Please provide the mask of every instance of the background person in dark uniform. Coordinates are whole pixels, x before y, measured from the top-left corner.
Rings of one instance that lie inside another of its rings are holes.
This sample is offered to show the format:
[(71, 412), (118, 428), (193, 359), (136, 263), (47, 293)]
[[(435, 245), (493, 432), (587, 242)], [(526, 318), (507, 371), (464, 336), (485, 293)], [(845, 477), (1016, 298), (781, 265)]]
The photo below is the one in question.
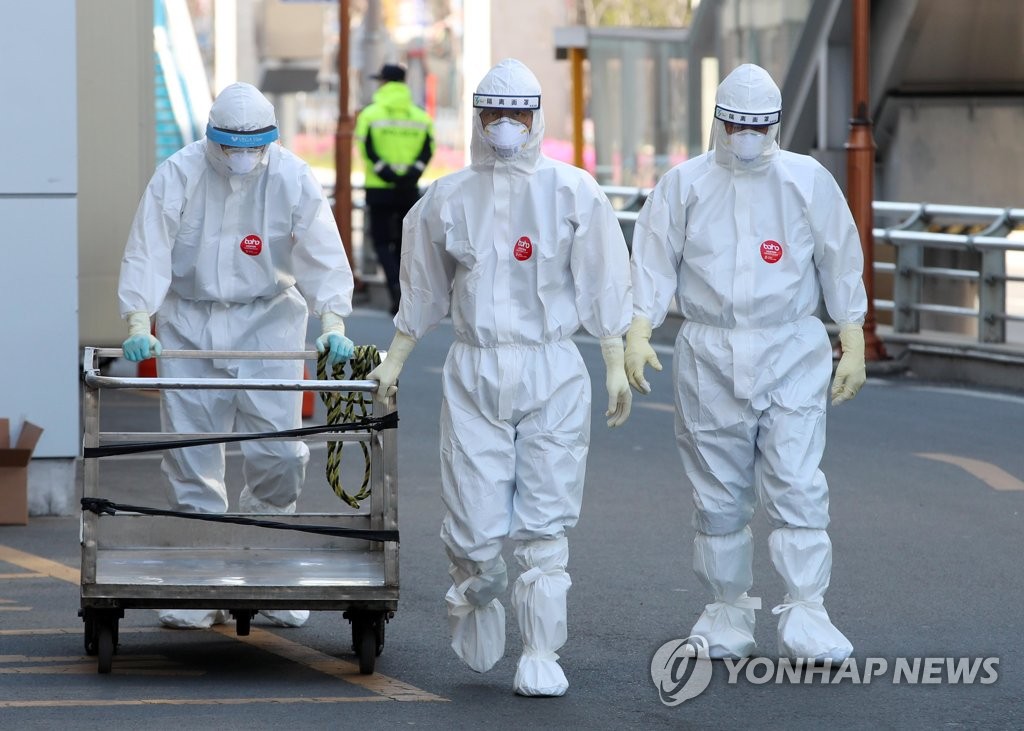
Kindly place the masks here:
[(385, 64), (373, 78), (382, 82), (371, 103), (357, 117), (355, 132), (365, 162), (365, 189), (370, 231), (377, 257), (384, 271), (391, 299), (391, 312), (397, 312), (400, 300), (399, 269), (400, 264), (402, 220), (419, 198), (418, 181), (433, 154), (433, 136), (432, 121), (425, 111), (413, 103), (410, 89), (405, 83), (406, 71), (401, 65)]

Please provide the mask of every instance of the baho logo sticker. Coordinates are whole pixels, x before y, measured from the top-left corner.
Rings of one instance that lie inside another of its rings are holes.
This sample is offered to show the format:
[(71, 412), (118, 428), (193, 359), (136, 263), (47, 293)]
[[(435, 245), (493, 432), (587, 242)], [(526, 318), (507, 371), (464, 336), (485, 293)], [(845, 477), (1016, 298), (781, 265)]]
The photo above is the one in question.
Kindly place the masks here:
[(515, 258), (519, 261), (526, 261), (532, 256), (533, 248), (531, 240), (526, 236), (521, 236), (515, 244), (513, 253)]
[(783, 256), (783, 247), (779, 242), (772, 240), (764, 240), (760, 246), (760, 254), (762, 258), (766, 263), (771, 264), (777, 263)]
[(241, 251), (250, 256), (256, 256), (261, 253), (263, 246), (262, 238), (255, 234), (250, 234), (243, 238), (240, 244)]

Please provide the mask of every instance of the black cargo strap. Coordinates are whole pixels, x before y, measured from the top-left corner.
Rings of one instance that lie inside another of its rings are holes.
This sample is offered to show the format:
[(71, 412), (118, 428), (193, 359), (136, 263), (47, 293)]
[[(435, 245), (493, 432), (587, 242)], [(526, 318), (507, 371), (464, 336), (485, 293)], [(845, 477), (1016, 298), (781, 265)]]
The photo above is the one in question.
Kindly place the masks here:
[(117, 511), (171, 517), (254, 526), (282, 530), (286, 530), (382, 542), (399, 542), (399, 530), (379, 530), (348, 528), (332, 526), (295, 524), (245, 518), (235, 515), (190, 513), (146, 507), (118, 504), (103, 498), (81, 498), (82, 510), (88, 510), (99, 515), (114, 515)]
[(301, 437), (318, 434), (365, 430), (379, 430), (397, 428), (398, 416), (397, 412), (392, 412), (380, 417), (365, 417), (349, 423), (320, 425), (280, 431), (244, 434), (227, 437), (212, 437), (152, 442), (137, 442), (95, 447), (87, 447), (83, 449), (83, 458), (87, 459), (118, 455), (132, 454), (222, 443), (229, 443), (260, 439), (272, 439), (284, 437)]

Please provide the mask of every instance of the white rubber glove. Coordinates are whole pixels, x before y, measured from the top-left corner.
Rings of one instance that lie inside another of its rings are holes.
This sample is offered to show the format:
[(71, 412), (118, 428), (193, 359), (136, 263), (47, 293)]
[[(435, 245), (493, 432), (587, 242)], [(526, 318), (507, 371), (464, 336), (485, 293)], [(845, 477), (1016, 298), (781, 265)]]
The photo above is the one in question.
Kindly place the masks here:
[(864, 384), (866, 380), (865, 351), (865, 343), (862, 324), (848, 324), (841, 327), (839, 336), (842, 347), (842, 355), (837, 366), (831, 390), (832, 404), (837, 405), (853, 398)]
[(162, 347), (158, 339), (152, 335), (150, 323), (150, 314), (144, 311), (135, 311), (128, 314), (127, 319), (129, 327), (129, 336), (123, 343), (122, 350), (125, 358), (132, 362), (139, 362), (152, 357), (159, 357), (162, 351)]
[(396, 393), (396, 383), (406, 360), (416, 343), (416, 339), (401, 331), (396, 331), (394, 338), (381, 363), (367, 375), (366, 379), (379, 381), (377, 391), (374, 397), (375, 401), (382, 402), (388, 397)]
[(344, 322), (341, 316), (329, 311), (325, 311), (321, 315), (322, 334), (316, 339), (316, 348), (319, 353), (327, 352), (327, 368), (332, 369), (336, 364), (346, 362), (354, 353), (354, 343), (345, 336)]
[(649, 342), (653, 330), (651, 322), (646, 318), (639, 316), (633, 318), (625, 340), (625, 371), (629, 384), (641, 394), (649, 394), (651, 389), (649, 383), (644, 376), (644, 368), (648, 365), (658, 371), (662, 371), (662, 366)]
[(601, 349), (606, 367), (606, 386), (609, 397), (609, 404), (604, 416), (608, 417), (607, 426), (613, 428), (624, 424), (630, 414), (632, 397), (624, 367), (624, 352), (621, 336), (601, 338)]

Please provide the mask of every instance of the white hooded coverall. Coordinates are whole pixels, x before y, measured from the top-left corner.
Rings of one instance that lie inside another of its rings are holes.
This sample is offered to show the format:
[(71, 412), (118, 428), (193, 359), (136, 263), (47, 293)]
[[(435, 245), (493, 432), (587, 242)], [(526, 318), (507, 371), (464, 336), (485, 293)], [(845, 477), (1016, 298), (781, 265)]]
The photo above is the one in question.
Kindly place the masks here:
[[(204, 138), (181, 149), (158, 166), (144, 193), (132, 224), (122, 263), (118, 291), (122, 316), (137, 310), (155, 314), (156, 331), (165, 349), (275, 351), (304, 351), (308, 310), (350, 315), (353, 278), (333, 215), (320, 185), (306, 163), (276, 143), (268, 145), (255, 169), (243, 175), (231, 175), (221, 146)], [(288, 391), (162, 390), (161, 413), (164, 430), (187, 433), (276, 431), (301, 427), (301, 394)], [(243, 512), (294, 513), (310, 452), (302, 441), (242, 441), (244, 487), (238, 503)], [(216, 513), (227, 511), (224, 444), (165, 451), (162, 468), (169, 481), (168, 501), (175, 510)], [(223, 360), (166, 358), (159, 361), (160, 376), (172, 378), (303, 378), (303, 363), (291, 360)], [(254, 86), (238, 83), (220, 92), (210, 111), (210, 126), (231, 130), (256, 130), (277, 126), (273, 107)]]
[[(779, 627), (780, 654), (795, 657), (845, 657), (853, 650), (844, 636), (830, 624), (821, 602), (831, 571), (827, 480), (819, 468), (825, 444), (826, 400), (833, 356), (826, 330), (816, 314), (821, 296), (831, 318), (839, 325), (863, 322), (866, 309), (861, 242), (847, 203), (830, 173), (811, 157), (779, 150), (777, 140), (781, 95), (768, 73), (758, 67), (744, 64), (728, 76), (719, 87), (712, 150), (673, 168), (658, 183), (639, 214), (631, 250), (635, 313), (660, 326), (675, 295), (684, 319), (676, 340), (674, 357), (677, 442), (687, 479), (694, 489), (695, 571), (715, 595), (692, 631), (708, 638), (712, 656), (746, 656), (753, 652), (753, 610), (759, 603), (745, 595), (752, 583), (749, 523), (759, 497), (774, 530), (769, 542), (772, 560), (788, 586)], [(773, 119), (759, 156), (745, 163), (732, 152), (722, 119), (736, 112), (734, 121), (749, 124), (759, 113)]]
[[(622, 335), (628, 327), (632, 309), (627, 249), (612, 207), (592, 177), (575, 167), (547, 158), (540, 151), (544, 128), (543, 111), (536, 109), (527, 145), (511, 160), (500, 159), (484, 139), (480, 117), (474, 113), (470, 167), (434, 182), (405, 219), (401, 273), (401, 305), (395, 320), (397, 329), (419, 339), (450, 313), (456, 334), (442, 374), (441, 455), (445, 514), (441, 534), (452, 562), (453, 586), (447, 597), (455, 651), (476, 671), (487, 671), (504, 652), (504, 611), (498, 597), (508, 583), (501, 553), (505, 538), (516, 542), (515, 556), (522, 573), (512, 589), (512, 601), (526, 644), (516, 673), (515, 690), (526, 695), (560, 695), (568, 687), (554, 652), (566, 641), (567, 544), (564, 534), (579, 518), (590, 432), (591, 382), (572, 336), (581, 326), (597, 338)], [(511, 59), (499, 63), (479, 84), (477, 95), (540, 95), (539, 82), (523, 64)]]

